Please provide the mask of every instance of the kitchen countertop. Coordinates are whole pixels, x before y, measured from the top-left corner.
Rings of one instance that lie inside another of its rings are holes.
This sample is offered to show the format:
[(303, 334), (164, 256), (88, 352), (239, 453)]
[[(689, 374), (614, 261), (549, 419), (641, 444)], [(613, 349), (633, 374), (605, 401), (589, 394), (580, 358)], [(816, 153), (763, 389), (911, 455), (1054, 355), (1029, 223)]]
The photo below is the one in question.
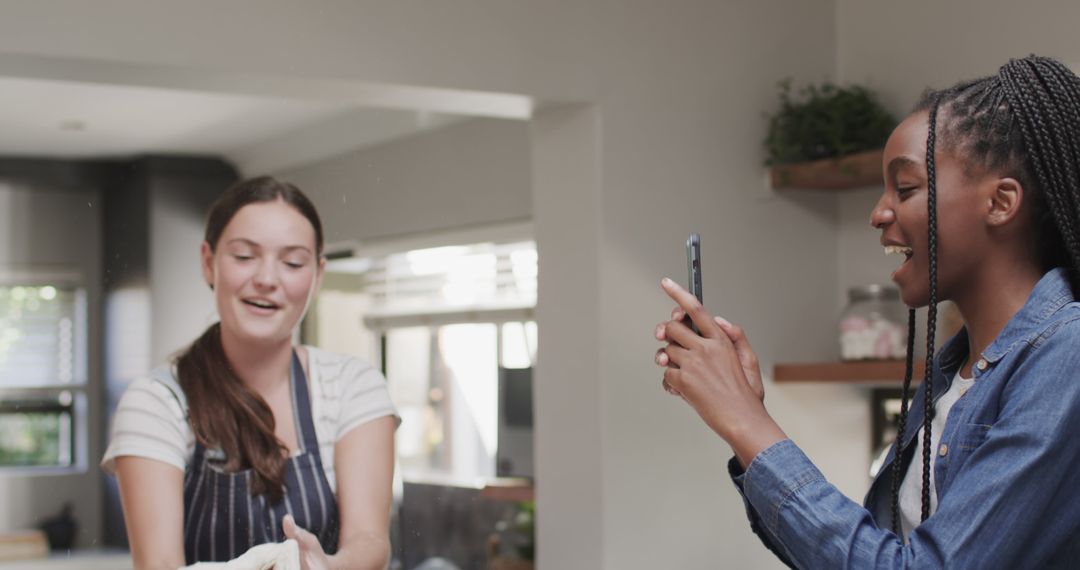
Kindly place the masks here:
[(0, 561), (0, 570), (131, 570), (133, 566), (130, 553), (121, 549), (87, 549), (85, 550), (75, 550), (59, 553), (54, 553), (47, 558)]

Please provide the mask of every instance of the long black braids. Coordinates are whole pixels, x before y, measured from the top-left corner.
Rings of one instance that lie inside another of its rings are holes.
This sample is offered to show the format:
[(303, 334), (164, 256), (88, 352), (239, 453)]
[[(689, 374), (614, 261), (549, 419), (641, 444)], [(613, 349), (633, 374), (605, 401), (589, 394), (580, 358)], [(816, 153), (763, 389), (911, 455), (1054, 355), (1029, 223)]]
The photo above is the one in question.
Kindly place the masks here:
[[(937, 304), (936, 155), (939, 139), (944, 150), (962, 159), (967, 174), (990, 172), (1016, 179), (1027, 192), (1035, 234), (1034, 251), (1040, 258), (1044, 271), (1065, 266), (1074, 298), (1080, 298), (1080, 78), (1060, 62), (1046, 57), (1031, 56), (1008, 61), (996, 75), (961, 83), (947, 90), (926, 92), (914, 111), (930, 114), (927, 140), (929, 293), (923, 432), (921, 515), (923, 521), (930, 515), (931, 422), (933, 418), (932, 378)], [(892, 475), (892, 524), (894, 532), (900, 533), (898, 496), (901, 479), (901, 446), (909, 412), (907, 403), (912, 373), (915, 323), (913, 310), (909, 315), (908, 353)]]
[(916, 319), (916, 309), (909, 309), (908, 320), (908, 330), (905, 373), (902, 389), (901, 406), (897, 429), (897, 436), (893, 445), (893, 453), (894, 459), (891, 469), (891, 525), (894, 533), (900, 534), (899, 509), (898, 503), (900, 486), (902, 479), (900, 455), (902, 436), (906, 429), (910, 390), (913, 374), (913, 365)]
[(1059, 238), (1063, 243), (1074, 297), (1080, 297), (1080, 205), (1078, 190), (1080, 154), (1079, 144), (1080, 118), (1075, 105), (1080, 98), (1080, 80), (1066, 67), (1053, 59), (1031, 57), (1020, 60), (1011, 60), (1000, 72), (1010, 105), (1017, 109), (1016, 117), (1028, 152), (1028, 159), (1053, 217)]
[[(937, 238), (936, 137), (936, 127), (938, 110), (942, 99), (947, 93), (934, 93), (929, 103), (929, 128), (926, 148), (928, 229), (929, 277), (929, 296), (924, 379), (932, 378), (932, 373), (937, 312)], [(909, 393), (913, 375), (916, 310), (909, 309), (908, 336), (906, 363), (897, 436), (894, 445), (891, 473), (891, 522), (894, 533), (901, 534), (899, 500), (899, 489), (903, 475), (901, 471), (901, 445), (907, 422)], [(921, 492), (921, 521), (930, 516), (930, 471), (933, 400), (932, 382), (924, 381), (924, 415), (922, 429), (923, 438)]]
[(935, 103), (930, 110), (926, 161), (927, 176), (929, 288), (929, 299), (927, 321), (927, 344), (923, 385), (925, 386), (924, 403), (921, 509), (921, 522), (930, 516), (930, 474), (932, 420), (934, 415), (933, 400), (933, 365), (938, 295), (937, 284), (937, 206), (936, 167), (936, 126), (939, 103)]

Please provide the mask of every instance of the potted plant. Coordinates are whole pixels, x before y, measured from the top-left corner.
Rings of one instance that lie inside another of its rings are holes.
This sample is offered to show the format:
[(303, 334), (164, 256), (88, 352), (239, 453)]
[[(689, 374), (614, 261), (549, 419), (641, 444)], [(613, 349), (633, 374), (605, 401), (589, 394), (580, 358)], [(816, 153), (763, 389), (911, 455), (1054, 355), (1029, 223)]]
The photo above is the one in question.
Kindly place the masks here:
[(769, 120), (768, 136), (765, 141), (772, 188), (841, 189), (881, 184), (881, 149), (897, 122), (869, 89), (859, 86), (838, 86), (827, 82), (820, 85), (810, 85), (800, 90), (798, 98), (793, 97), (790, 78), (779, 83), (780, 109)]
[(536, 506), (533, 500), (518, 502), (512, 521), (503, 520), (496, 523), (496, 532), (489, 537), (489, 570), (535, 570), (535, 520)]

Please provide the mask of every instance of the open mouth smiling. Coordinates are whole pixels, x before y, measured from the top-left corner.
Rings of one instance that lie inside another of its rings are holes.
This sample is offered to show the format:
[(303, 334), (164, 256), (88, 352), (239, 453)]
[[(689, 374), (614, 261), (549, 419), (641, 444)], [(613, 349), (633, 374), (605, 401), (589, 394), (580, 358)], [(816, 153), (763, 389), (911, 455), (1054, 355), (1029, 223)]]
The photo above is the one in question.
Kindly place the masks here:
[(910, 260), (913, 254), (913, 249), (909, 247), (900, 245), (884, 245), (885, 255), (904, 255), (904, 262)]
[(255, 308), (262, 310), (272, 311), (278, 309), (279, 305), (264, 299), (243, 299), (243, 303)]

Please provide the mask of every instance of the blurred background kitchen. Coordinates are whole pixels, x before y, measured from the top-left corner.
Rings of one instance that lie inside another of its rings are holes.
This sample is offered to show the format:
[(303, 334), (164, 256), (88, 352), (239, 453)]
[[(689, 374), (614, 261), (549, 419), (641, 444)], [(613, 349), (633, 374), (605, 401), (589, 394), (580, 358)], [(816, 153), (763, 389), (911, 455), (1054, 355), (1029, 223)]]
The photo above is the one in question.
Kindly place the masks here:
[(838, 488), (860, 501), (887, 411), (871, 371), (839, 382), (833, 368), (789, 368), (788, 363), (838, 361), (837, 324), (851, 287), (887, 282), (895, 263), (884, 256), (866, 218), (881, 189), (875, 184), (843, 192), (774, 190), (766, 180), (762, 143), (778, 80), (855, 82), (872, 87), (889, 110), (901, 117), (924, 88), (992, 72), (1008, 58), (1038, 52), (1080, 67), (1074, 28), (1080, 9), (1074, 2), (862, 2), (854, 0), (682, 2), (176, 2), (0, 1), (0, 551), (27, 548), (25, 530), (47, 526), (58, 541), (77, 524), (72, 545), (48, 560), (7, 563), (20, 568), (130, 568), (114, 483), (99, 471), (112, 408), (126, 384), (188, 343), (216, 317), (197, 265), (205, 208), (220, 190), (241, 177), (269, 173), (297, 184), (318, 204), (327, 232), (330, 273), (301, 330), (301, 341), (369, 359), (383, 367), (404, 422), (399, 430), (393, 567), (411, 569), (436, 556), (463, 568), (772, 568), (781, 566), (752, 536), (724, 467), (730, 452), (683, 403), (660, 390), (651, 330), (671, 308), (657, 285), (662, 276), (685, 279), (683, 241), (690, 230), (702, 234), (705, 300), (710, 309), (745, 327), (764, 365), (770, 410)]

